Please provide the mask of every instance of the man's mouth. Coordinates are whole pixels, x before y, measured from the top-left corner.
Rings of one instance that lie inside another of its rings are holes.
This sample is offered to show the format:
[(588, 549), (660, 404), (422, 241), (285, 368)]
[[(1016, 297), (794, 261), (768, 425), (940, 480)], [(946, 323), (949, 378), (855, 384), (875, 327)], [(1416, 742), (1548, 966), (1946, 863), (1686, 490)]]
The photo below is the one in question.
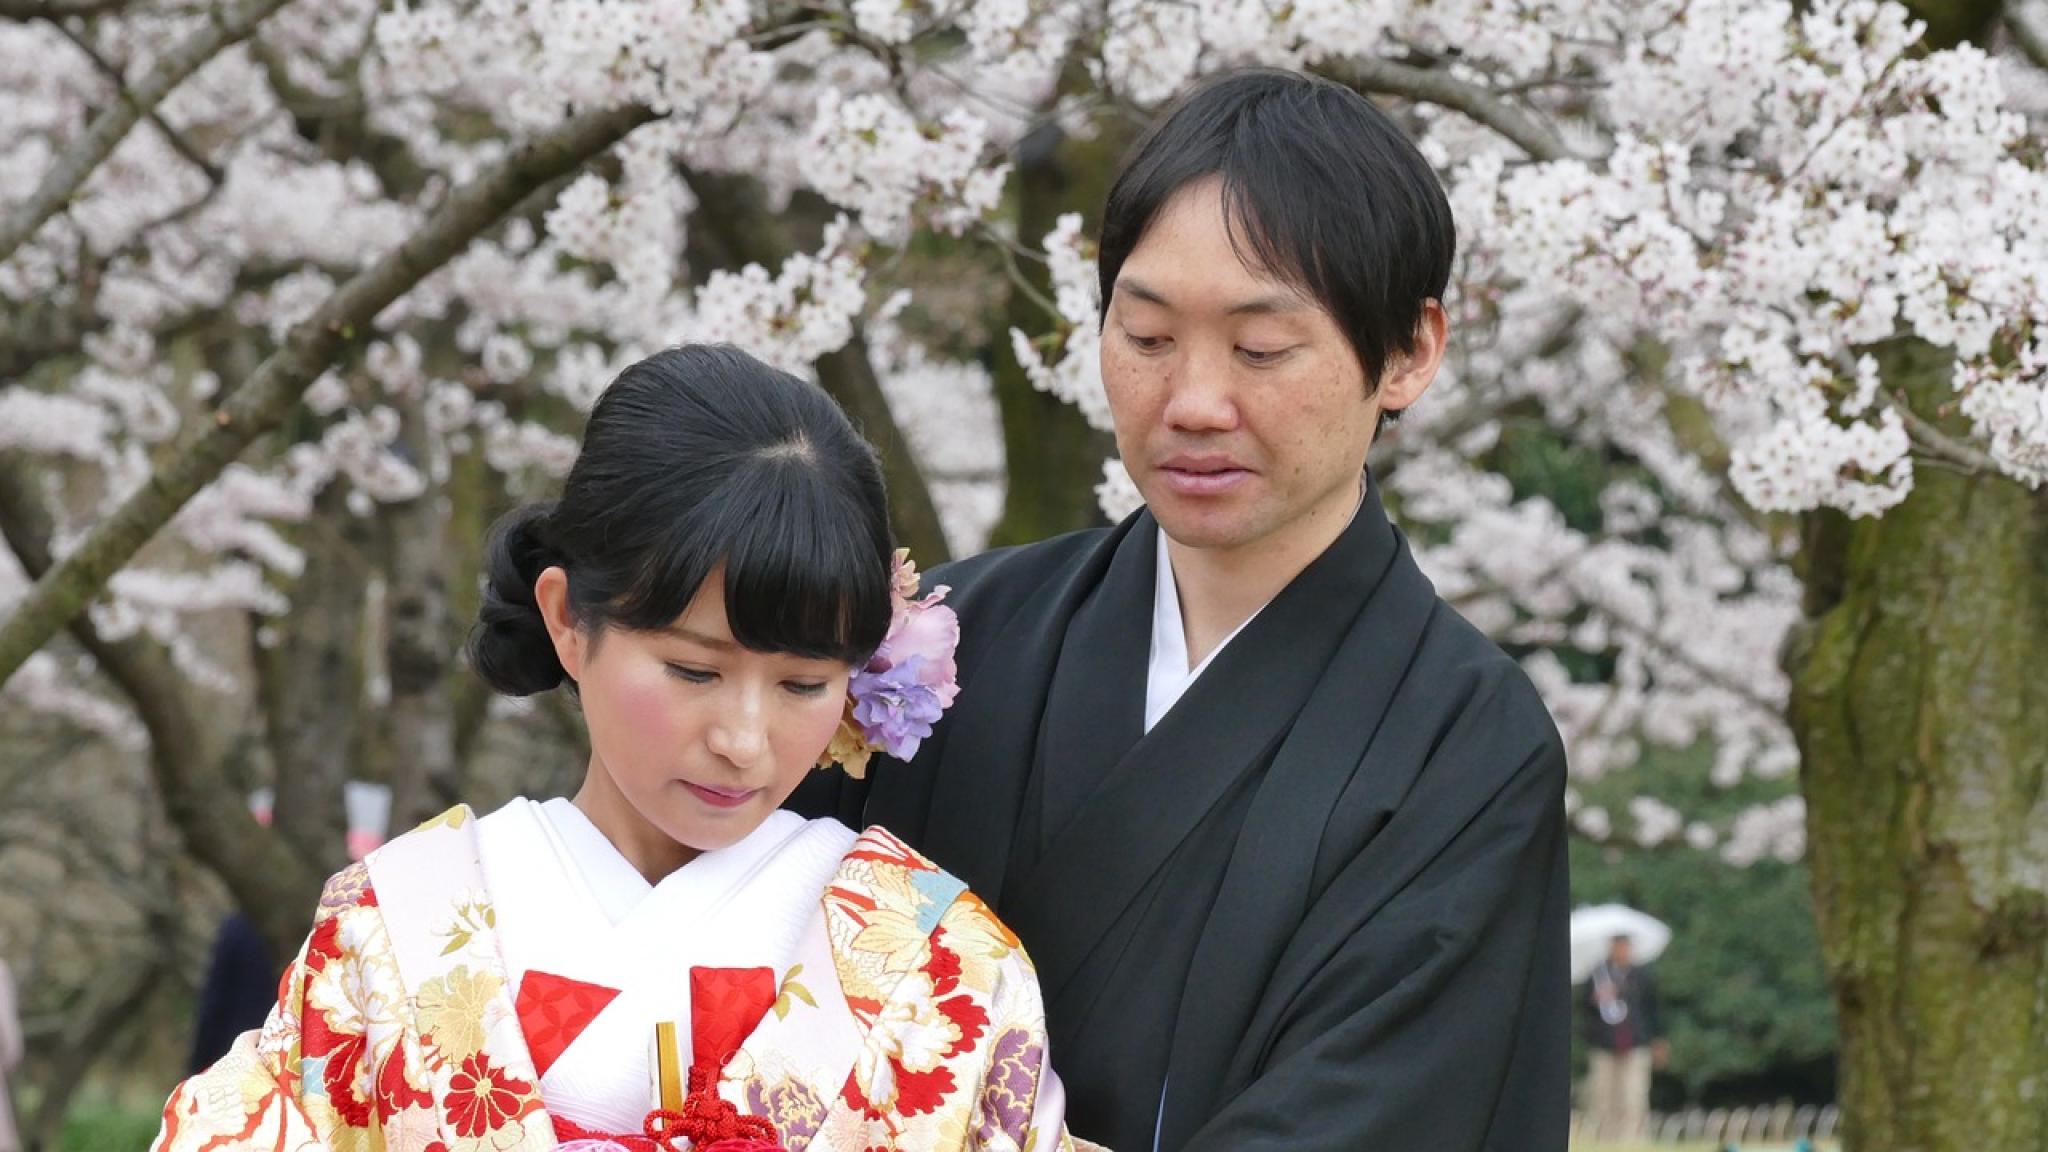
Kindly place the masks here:
[(1185, 454), (1171, 457), (1161, 463), (1158, 470), (1170, 490), (1180, 495), (1199, 496), (1220, 494), (1233, 490), (1249, 479), (1253, 473), (1229, 456), (1205, 454)]

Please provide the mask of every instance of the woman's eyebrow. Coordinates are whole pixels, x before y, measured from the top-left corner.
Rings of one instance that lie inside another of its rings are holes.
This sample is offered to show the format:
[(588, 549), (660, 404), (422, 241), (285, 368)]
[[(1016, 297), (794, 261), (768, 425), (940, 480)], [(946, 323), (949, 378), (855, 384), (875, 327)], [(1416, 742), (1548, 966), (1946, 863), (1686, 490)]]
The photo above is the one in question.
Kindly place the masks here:
[(668, 633), (690, 642), (718, 651), (725, 652), (736, 650), (738, 646), (734, 641), (708, 635), (694, 630), (680, 624), (675, 624), (666, 629)]

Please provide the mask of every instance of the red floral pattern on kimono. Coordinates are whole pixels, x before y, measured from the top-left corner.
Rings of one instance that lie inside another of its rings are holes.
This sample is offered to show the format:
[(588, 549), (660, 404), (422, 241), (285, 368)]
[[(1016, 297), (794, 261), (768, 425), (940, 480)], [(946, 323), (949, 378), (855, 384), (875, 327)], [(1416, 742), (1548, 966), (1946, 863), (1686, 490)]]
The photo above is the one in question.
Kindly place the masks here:
[[(327, 884), (312, 933), (280, 983), (280, 1000), (262, 1031), (245, 1034), (223, 1060), (179, 1086), (166, 1104), (157, 1152), (373, 1152), (500, 1152), (553, 1149), (557, 1141), (508, 981), (469, 809), (458, 808), (391, 843)], [(716, 1092), (742, 1114), (769, 1120), (787, 1152), (861, 1152), (876, 1148), (1073, 1152), (1062, 1123), (1063, 1095), (1046, 1070), (1043, 1008), (1030, 964), (1016, 940), (964, 886), (883, 830), (859, 836), (820, 898), (818, 915), (788, 968), (775, 974), (775, 1004), (718, 1073)]]

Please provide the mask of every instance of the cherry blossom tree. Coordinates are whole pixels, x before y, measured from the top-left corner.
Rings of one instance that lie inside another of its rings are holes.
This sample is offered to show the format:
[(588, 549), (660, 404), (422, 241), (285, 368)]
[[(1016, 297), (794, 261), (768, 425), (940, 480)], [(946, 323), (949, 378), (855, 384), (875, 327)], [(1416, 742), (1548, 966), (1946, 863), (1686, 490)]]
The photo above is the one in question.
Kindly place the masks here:
[[(899, 530), (928, 560), (1121, 515), (1137, 496), (1107, 447), (1090, 223), (1116, 154), (1157, 107), (1212, 71), (1250, 62), (1313, 69), (1383, 100), (1408, 122), (1449, 189), (1460, 226), (1451, 359), (1432, 393), (1374, 450), (1375, 475), (1442, 593), (1524, 659), (1566, 734), (1581, 781), (1626, 771), (1646, 746), (1711, 746), (1716, 780), (1801, 776), (1801, 794), (1715, 827), (1648, 795), (1617, 811), (1568, 796), (1580, 835), (1747, 861), (1808, 856), (1844, 1029), (1845, 1103), (1860, 1147), (2036, 1148), (2048, 1135), (2037, 989), (2048, 971), (2048, 794), (2041, 790), (2048, 642), (2048, 186), (2038, 137), (2046, 20), (2037, 6), (1768, 0), (1189, 0), (424, 0), (0, 1), (0, 530), (0, 677), (10, 698), (146, 748), (173, 822), (277, 940), (293, 938), (319, 878), (361, 716), (324, 685), (340, 668), (365, 685), (403, 819), (454, 793), (485, 704), (452, 688), (474, 541), (493, 504), (541, 488), (573, 458), (577, 420), (618, 366), (678, 339), (727, 339), (824, 384), (882, 448)], [(250, 822), (227, 782), (230, 739), (201, 722), (203, 696), (230, 690), (253, 667), (279, 787), (277, 831)], [(1598, 498), (1573, 509), (1518, 481), (1504, 458), (1535, 436), (1597, 461)], [(254, 657), (227, 661), (207, 622), (254, 617)]]

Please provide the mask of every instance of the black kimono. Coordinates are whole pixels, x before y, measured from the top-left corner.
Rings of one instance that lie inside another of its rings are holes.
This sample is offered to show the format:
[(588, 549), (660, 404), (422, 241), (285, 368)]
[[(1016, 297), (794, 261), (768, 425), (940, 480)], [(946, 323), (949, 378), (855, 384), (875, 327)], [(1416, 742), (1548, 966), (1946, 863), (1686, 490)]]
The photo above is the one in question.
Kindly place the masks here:
[(865, 783), (821, 773), (791, 802), (802, 810), (890, 828), (968, 883), (994, 906), (1035, 958), (1048, 1009), (1052, 1062), (1067, 1088), (1071, 1131), (1120, 1151), (1246, 1152), (1563, 1152), (1569, 1116), (1569, 995), (1563, 749), (1544, 705), (1517, 665), (1437, 598), (1373, 493), (1350, 527), (1237, 635), (1148, 735), (1143, 730), (1157, 547), (1156, 521), (1142, 510), (1119, 526), (983, 555), (933, 571), (961, 618), (960, 698), (911, 763), (876, 760)]

